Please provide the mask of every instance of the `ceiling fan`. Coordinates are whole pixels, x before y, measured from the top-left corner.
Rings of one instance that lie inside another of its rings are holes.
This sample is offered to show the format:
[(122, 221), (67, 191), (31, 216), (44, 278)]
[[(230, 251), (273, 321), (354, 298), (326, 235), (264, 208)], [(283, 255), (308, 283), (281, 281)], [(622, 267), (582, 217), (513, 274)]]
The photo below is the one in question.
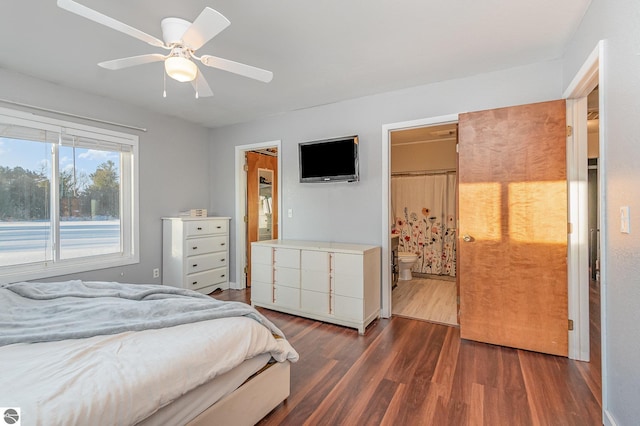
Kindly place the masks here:
[(72, 0), (57, 0), (57, 5), (63, 9), (136, 38), (153, 46), (169, 50), (167, 55), (155, 53), (123, 58), (102, 62), (97, 65), (107, 69), (115, 70), (148, 63), (164, 61), (165, 73), (179, 82), (191, 82), (196, 92), (196, 98), (213, 96), (211, 89), (194, 61), (195, 59), (206, 66), (219, 69), (264, 82), (270, 82), (273, 77), (273, 73), (269, 71), (248, 65), (210, 55), (197, 56), (194, 52), (230, 25), (230, 21), (214, 9), (206, 7), (192, 23), (183, 19), (170, 17), (162, 20), (161, 25), (163, 41), (155, 37), (78, 3)]

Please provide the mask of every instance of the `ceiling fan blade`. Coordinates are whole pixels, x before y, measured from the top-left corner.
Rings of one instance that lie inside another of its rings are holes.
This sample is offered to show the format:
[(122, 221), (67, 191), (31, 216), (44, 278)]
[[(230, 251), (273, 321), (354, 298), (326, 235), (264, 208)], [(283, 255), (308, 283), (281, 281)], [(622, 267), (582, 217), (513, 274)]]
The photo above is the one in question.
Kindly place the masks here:
[(203, 55), (200, 59), (203, 64), (207, 66), (219, 69), (240, 75), (264, 82), (270, 82), (273, 77), (273, 73), (269, 71), (248, 65), (225, 59), (209, 55)]
[(230, 25), (230, 21), (217, 11), (209, 7), (206, 7), (195, 20), (187, 29), (183, 35), (182, 40), (184, 44), (193, 50), (197, 50)]
[(211, 89), (206, 80), (199, 69), (196, 78), (191, 83), (193, 87), (196, 92), (198, 97), (210, 97), (214, 95)]
[(166, 48), (164, 42), (157, 38), (112, 18), (71, 0), (57, 0), (57, 5), (61, 8), (93, 21), (111, 28), (136, 38), (154, 46)]
[(98, 65), (104, 68), (112, 70), (118, 70), (123, 68), (155, 62), (164, 61), (166, 58), (166, 56), (159, 54), (146, 54), (142, 55), (106, 61), (98, 63)]

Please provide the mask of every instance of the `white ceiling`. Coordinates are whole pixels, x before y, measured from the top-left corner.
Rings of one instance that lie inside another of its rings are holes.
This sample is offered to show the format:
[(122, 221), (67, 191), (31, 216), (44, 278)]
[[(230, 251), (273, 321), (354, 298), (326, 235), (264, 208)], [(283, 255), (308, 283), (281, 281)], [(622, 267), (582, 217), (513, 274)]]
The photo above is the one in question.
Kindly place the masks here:
[(217, 9), (231, 21), (231, 25), (196, 53), (219, 56), (274, 71), (273, 81), (267, 84), (210, 68), (200, 67), (214, 93), (214, 97), (195, 99), (191, 85), (167, 79), (168, 98), (162, 98), (163, 68), (161, 62), (115, 71), (99, 68), (97, 62), (124, 57), (165, 51), (59, 8), (54, 0), (4, 0), (0, 14), (0, 67), (99, 95), (116, 99), (211, 127), (220, 126), (367, 95), (559, 58), (566, 43), (577, 27), (591, 0), (314, 0), (191, 0), (171, 1), (149, 0), (77, 0), (82, 4), (161, 39), (160, 20), (172, 15), (191, 21), (207, 6)]

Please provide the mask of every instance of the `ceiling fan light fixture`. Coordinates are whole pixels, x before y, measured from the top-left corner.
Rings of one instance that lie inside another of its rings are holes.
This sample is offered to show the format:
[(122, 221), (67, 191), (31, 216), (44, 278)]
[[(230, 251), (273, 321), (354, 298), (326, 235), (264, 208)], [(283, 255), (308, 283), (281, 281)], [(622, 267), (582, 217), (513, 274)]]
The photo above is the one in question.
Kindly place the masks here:
[(172, 78), (180, 82), (188, 82), (192, 81), (197, 77), (198, 69), (194, 62), (182, 56), (171, 56), (165, 60), (164, 64), (166, 73)]

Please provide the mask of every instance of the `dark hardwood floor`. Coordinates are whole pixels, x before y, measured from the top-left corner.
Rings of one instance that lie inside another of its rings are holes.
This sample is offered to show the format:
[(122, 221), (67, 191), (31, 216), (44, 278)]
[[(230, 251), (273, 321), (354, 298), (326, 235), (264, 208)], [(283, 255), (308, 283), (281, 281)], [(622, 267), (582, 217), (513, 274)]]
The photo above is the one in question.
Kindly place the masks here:
[[(355, 330), (267, 310), (259, 310), (277, 325), (300, 354), (300, 360), (291, 367), (291, 396), (261, 421), (260, 425), (495, 425), (601, 425), (601, 400), (599, 347), (592, 363), (573, 361), (565, 358), (462, 340), (458, 328), (398, 317), (378, 320), (368, 327), (363, 337)], [(227, 290), (211, 294), (221, 300), (249, 301), (249, 290)]]

